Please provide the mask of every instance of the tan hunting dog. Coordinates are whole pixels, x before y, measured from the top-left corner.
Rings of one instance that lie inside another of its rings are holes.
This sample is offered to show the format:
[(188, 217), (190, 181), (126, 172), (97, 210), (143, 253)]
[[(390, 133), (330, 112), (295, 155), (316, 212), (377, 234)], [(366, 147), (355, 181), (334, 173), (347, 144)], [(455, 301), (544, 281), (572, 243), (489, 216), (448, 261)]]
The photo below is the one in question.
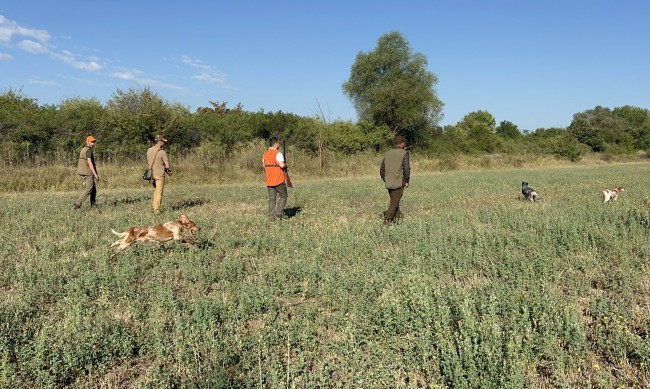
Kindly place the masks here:
[(178, 221), (172, 221), (152, 226), (146, 226), (132, 227), (124, 232), (118, 232), (112, 229), (112, 233), (122, 238), (114, 242), (110, 247), (118, 246), (117, 250), (121, 251), (136, 241), (145, 241), (150, 240), (162, 242), (171, 240), (175, 240), (190, 244), (196, 243), (193, 237), (184, 235), (184, 233), (188, 231), (193, 235), (197, 233), (200, 229), (196, 224), (185, 215), (181, 215)]

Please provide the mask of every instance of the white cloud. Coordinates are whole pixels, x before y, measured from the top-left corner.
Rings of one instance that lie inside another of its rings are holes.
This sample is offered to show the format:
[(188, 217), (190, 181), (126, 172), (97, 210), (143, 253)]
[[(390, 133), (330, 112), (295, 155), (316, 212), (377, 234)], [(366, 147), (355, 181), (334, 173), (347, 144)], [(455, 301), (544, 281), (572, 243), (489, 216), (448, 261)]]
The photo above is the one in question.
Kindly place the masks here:
[(19, 26), (16, 22), (8, 19), (2, 15), (0, 15), (0, 42), (10, 43), (14, 35), (31, 38), (43, 43), (47, 43), (50, 39), (50, 35), (46, 30), (32, 29)]
[(217, 84), (222, 85), (226, 84), (226, 75), (216, 70), (213, 66), (206, 64), (200, 60), (191, 58), (187, 56), (181, 56), (181, 62), (193, 68), (201, 70), (191, 78), (193, 79), (205, 82), (211, 84)]
[(50, 50), (42, 43), (30, 40), (22, 40), (16, 45), (21, 49), (32, 54), (41, 54), (46, 53)]
[(182, 56), (181, 61), (186, 64), (191, 66), (192, 67), (198, 68), (206, 70), (210, 70), (213, 68), (212, 67), (204, 63), (201, 60), (193, 59), (187, 56)]
[(115, 73), (111, 73), (110, 76), (118, 79), (125, 80), (135, 80), (135, 78), (133, 74), (128, 72), (117, 72)]
[(89, 61), (78, 61), (75, 55), (66, 50), (64, 50), (59, 53), (51, 53), (52, 57), (72, 66), (77, 69), (93, 72), (95, 72), (103, 69), (102, 65), (93, 60)]
[(112, 77), (123, 80), (130, 81), (137, 81), (137, 76), (145, 73), (141, 71), (136, 69), (131, 69), (133, 70), (125, 70), (120, 72), (116, 72), (109, 74)]
[(134, 82), (140, 85), (142, 85), (159, 88), (171, 90), (181, 93), (186, 93), (188, 92), (187, 88), (179, 86), (174, 84), (168, 83), (163, 82), (159, 80), (151, 78), (146, 78), (144, 72), (136, 69), (129, 69), (118, 72), (110, 73), (110, 76), (121, 80)]
[(17, 36), (30, 38), (19, 41), (16, 46), (21, 49), (32, 54), (40, 54), (49, 53), (52, 58), (63, 62), (77, 69), (92, 72), (96, 72), (104, 69), (97, 57), (92, 57), (87, 60), (79, 60), (77, 55), (67, 50), (55, 51), (56, 48), (48, 43), (51, 37), (49, 33), (45, 30), (31, 29), (19, 26), (16, 22), (8, 19), (0, 14), (0, 43), (11, 43), (12, 37)]
[(29, 79), (28, 82), (30, 84), (40, 85), (47, 86), (59, 86), (59, 84), (55, 81), (49, 80)]
[(98, 71), (102, 69), (101, 65), (94, 61), (89, 61), (91, 62), (76, 62), (71, 65), (79, 69), (93, 72)]
[(98, 83), (94, 80), (87, 79), (83, 78), (75, 77), (70, 77), (70, 79), (75, 81), (81, 83), (88, 85), (97, 85)]
[(193, 79), (197, 79), (198, 80), (216, 84), (221, 84), (225, 83), (226, 80), (224, 75), (216, 73), (204, 72), (202, 72), (192, 77)]
[[(180, 93), (189, 93), (188, 88), (171, 83), (162, 81), (157, 77), (146, 76), (144, 72), (134, 69), (111, 69), (105, 70), (104, 67), (111, 61), (104, 61), (94, 56), (84, 58), (66, 49), (61, 49), (50, 43), (51, 37), (50, 33), (45, 30), (28, 28), (18, 25), (15, 21), (7, 19), (4, 15), (0, 15), (0, 43), (9, 46), (13, 46), (32, 54), (49, 54), (50, 58), (62, 62), (80, 70), (96, 73), (104, 71), (104, 75), (117, 79), (158, 88), (171, 90)], [(226, 86), (227, 82), (226, 75), (220, 72), (214, 67), (199, 60), (182, 55), (181, 62), (189, 67), (192, 71), (191, 78), (207, 84)], [(33, 79), (28, 81), (33, 84), (56, 86), (56, 82)], [(14, 59), (10, 54), (0, 53), (0, 61), (8, 61)], [(69, 36), (61, 39), (72, 40)]]
[(188, 92), (187, 88), (176, 85), (175, 84), (165, 83), (161, 81), (153, 79), (140, 79), (136, 81), (140, 84), (164, 89), (173, 90), (180, 93), (186, 93)]

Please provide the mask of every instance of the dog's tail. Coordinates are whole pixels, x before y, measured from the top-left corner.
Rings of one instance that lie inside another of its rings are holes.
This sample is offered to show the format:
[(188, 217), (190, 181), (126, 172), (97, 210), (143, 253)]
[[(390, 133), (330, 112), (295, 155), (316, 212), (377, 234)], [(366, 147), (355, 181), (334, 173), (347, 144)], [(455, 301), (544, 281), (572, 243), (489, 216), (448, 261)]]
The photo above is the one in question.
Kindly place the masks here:
[(111, 229), (111, 232), (119, 237), (123, 237), (127, 235), (127, 232), (118, 232), (113, 229)]

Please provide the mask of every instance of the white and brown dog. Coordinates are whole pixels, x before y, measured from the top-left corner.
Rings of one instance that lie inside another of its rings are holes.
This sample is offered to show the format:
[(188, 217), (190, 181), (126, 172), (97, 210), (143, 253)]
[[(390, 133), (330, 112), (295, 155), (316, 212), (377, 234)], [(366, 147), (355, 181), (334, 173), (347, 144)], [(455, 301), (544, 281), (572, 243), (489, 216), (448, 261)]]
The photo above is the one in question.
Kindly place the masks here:
[(132, 227), (124, 232), (118, 232), (112, 229), (112, 233), (122, 238), (114, 242), (110, 247), (118, 246), (117, 250), (121, 251), (136, 241), (145, 241), (150, 240), (162, 242), (172, 240), (176, 240), (184, 243), (191, 244), (196, 243), (193, 237), (184, 234), (188, 231), (193, 235), (197, 233), (200, 229), (196, 224), (185, 215), (181, 215), (178, 221), (172, 221), (157, 225), (151, 226), (146, 226)]
[(611, 200), (613, 201), (617, 200), (618, 196), (618, 194), (624, 191), (625, 189), (619, 186), (620, 187), (618, 187), (614, 189), (606, 189), (602, 191), (603, 199), (603, 203), (605, 203)]

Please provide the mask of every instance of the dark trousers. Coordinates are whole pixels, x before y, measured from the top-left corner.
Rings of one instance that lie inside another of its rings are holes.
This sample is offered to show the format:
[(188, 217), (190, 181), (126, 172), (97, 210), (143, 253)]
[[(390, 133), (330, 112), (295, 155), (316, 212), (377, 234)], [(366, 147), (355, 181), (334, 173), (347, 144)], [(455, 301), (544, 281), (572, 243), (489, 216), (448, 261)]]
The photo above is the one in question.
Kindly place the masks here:
[(268, 205), (268, 217), (272, 220), (282, 217), (283, 213), (283, 210), (286, 205), (288, 196), (288, 192), (286, 182), (279, 185), (272, 187), (267, 187), (268, 191), (268, 196), (269, 200)]
[(384, 223), (390, 223), (396, 219), (400, 219), (402, 215), (399, 209), (399, 204), (404, 192), (405, 186), (397, 189), (388, 189), (390, 200), (388, 209), (384, 215)]
[(95, 179), (93, 175), (83, 176), (84, 190), (78, 199), (76, 200), (75, 205), (77, 207), (81, 207), (81, 206), (88, 196), (90, 196), (90, 205), (94, 207), (96, 200), (96, 196), (97, 192)]

